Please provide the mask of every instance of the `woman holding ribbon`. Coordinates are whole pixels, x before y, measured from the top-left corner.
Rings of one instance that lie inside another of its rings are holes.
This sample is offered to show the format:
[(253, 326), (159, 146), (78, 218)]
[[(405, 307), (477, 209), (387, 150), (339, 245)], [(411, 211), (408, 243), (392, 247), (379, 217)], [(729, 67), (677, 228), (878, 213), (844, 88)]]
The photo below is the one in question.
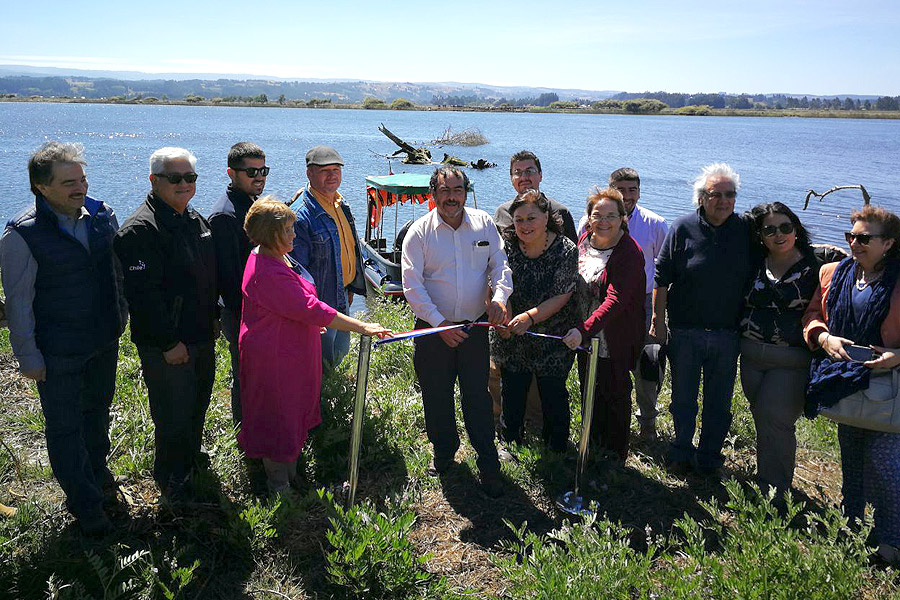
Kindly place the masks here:
[(546, 197), (534, 190), (529, 190), (514, 201), (509, 209), (514, 224), (503, 233), (505, 247), (513, 279), (513, 292), (508, 301), (509, 314), (513, 315), (506, 328), (491, 332), (491, 349), (493, 360), (500, 367), (502, 391), (501, 437), (508, 442), (521, 442), (527, 393), (534, 374), (540, 395), (543, 419), (542, 439), (554, 451), (565, 452), (569, 433), (569, 398), (565, 382), (573, 362), (573, 352), (558, 340), (525, 333), (561, 335), (577, 320), (577, 311), (570, 299), (575, 288), (577, 271), (577, 252), (575, 246), (562, 232), (562, 223), (558, 216), (552, 214)]
[[(871, 376), (879, 370), (899, 368), (900, 364), (900, 288), (897, 284), (900, 273), (900, 219), (888, 210), (867, 205), (851, 215), (852, 229), (845, 234), (852, 256), (837, 263), (823, 266), (819, 275), (819, 286), (803, 318), (805, 339), (811, 349), (824, 351), (823, 356), (814, 359), (807, 391), (806, 414), (812, 418), (821, 408), (832, 406), (848, 395), (868, 389)], [(900, 560), (900, 435), (838, 424), (838, 436), (841, 452), (843, 507), (847, 517), (862, 519), (866, 502), (874, 506), (874, 532), (879, 544), (879, 554), (895, 564)], [(859, 345), (871, 348), (871, 357), (857, 357)]]
[(320, 335), (324, 327), (382, 337), (391, 333), (376, 323), (366, 323), (342, 314), (318, 299), (311, 275), (287, 255), (292, 249), (295, 215), (284, 203), (265, 197), (256, 201), (247, 213), (244, 228), (251, 241), (258, 245), (249, 256), (243, 276), (243, 303), (239, 340), (243, 419), (238, 441), (248, 457), (262, 459), (271, 493), (286, 493), (296, 471), (296, 463), (311, 428), (320, 424), (320, 393), (322, 366)]
[[(579, 295), (586, 318), (580, 326), (569, 331), (563, 340), (571, 349), (581, 344), (583, 339), (595, 337), (600, 339), (597, 376), (592, 422), (590, 434), (592, 442), (611, 453), (620, 464), (624, 464), (628, 454), (631, 413), (631, 384), (630, 371), (643, 347), (646, 325), (644, 308), (645, 286), (644, 256), (641, 249), (628, 233), (627, 216), (621, 192), (613, 188), (594, 191), (587, 199), (588, 230), (579, 240), (578, 251)], [(586, 384), (587, 356), (578, 356), (582, 387)]]

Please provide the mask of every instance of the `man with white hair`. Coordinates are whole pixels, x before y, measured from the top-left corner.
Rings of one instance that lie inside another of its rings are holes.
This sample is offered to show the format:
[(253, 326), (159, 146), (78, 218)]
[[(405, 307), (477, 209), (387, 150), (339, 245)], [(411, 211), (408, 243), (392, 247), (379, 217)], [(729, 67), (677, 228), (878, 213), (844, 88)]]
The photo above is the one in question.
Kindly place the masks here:
[[(683, 474), (691, 467), (704, 476), (719, 476), (724, 461), (721, 451), (731, 423), (731, 403), (739, 350), (738, 324), (746, 288), (751, 273), (750, 236), (748, 225), (733, 211), (740, 182), (740, 176), (726, 163), (706, 165), (695, 181), (693, 199), (697, 210), (676, 220), (667, 235), (657, 258), (650, 335), (664, 343), (668, 319), (669, 341), (668, 347), (672, 378), (671, 412), (675, 431), (669, 454), (669, 468), (673, 473)], [(693, 446), (701, 372), (703, 383), (702, 426), (698, 448)]]
[(81, 144), (47, 142), (30, 157), (28, 168), (34, 202), (9, 221), (0, 244), (0, 260), (12, 349), (22, 374), (36, 383), (44, 416), (47, 450), (52, 470), (66, 496), (67, 506), (87, 535), (101, 535), (112, 527), (104, 509), (116, 495), (116, 483), (106, 464), (109, 451), (109, 410), (114, 395), (119, 339), (127, 318), (120, 275), (111, 246), (118, 226), (114, 212), (107, 204), (87, 196), (88, 182), (83, 168), (86, 164)]
[(196, 192), (196, 157), (184, 148), (165, 147), (150, 156), (150, 178), (152, 190), (144, 202), (124, 224), (115, 238), (114, 246), (123, 268), (131, 321), (131, 336), (138, 349), (155, 429), (154, 477), (165, 497), (173, 503), (187, 499), (189, 477), (195, 468), (204, 466), (208, 459), (201, 452), (202, 429), (212, 390), (215, 363), (214, 348), (217, 335), (218, 299), (215, 247), (207, 221), (188, 204)]

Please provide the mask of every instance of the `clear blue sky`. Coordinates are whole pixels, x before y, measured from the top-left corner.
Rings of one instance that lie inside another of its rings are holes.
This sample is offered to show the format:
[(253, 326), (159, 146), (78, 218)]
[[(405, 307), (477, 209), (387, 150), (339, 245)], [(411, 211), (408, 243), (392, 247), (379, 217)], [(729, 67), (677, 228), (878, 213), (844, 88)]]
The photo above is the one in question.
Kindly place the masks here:
[(246, 73), (284, 77), (339, 78), (424, 82), (449, 81), (599, 90), (707, 92), (767, 92), (900, 95), (900, 4), (895, 0), (822, 0), (614, 1), (433, 2), (291, 1), (246, 2), (199, 0), (176, 2), (63, 2), (52, 0), (37, 3), (5, 2), (0, 29), (0, 63), (155, 72)]

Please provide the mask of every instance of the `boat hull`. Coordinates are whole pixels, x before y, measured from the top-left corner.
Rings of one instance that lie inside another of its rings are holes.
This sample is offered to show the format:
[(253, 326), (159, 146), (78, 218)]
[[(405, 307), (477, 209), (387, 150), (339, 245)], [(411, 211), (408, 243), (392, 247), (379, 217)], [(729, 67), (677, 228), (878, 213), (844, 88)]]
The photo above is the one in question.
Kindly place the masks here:
[(367, 290), (377, 294), (400, 300), (404, 299), (402, 281), (401, 268), (399, 262), (394, 262), (391, 258), (399, 260), (399, 252), (393, 252), (389, 258), (372, 246), (369, 240), (361, 243), (362, 248), (363, 260)]

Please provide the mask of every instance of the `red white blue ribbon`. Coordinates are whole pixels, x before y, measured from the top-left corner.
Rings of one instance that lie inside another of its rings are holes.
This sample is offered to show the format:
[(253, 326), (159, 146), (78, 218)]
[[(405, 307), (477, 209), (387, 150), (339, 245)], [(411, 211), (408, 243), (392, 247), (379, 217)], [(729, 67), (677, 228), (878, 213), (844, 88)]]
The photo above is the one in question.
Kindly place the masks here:
[[(506, 326), (493, 324), (486, 322), (474, 322), (472, 323), (458, 324), (420, 329), (397, 333), (390, 337), (373, 341), (373, 347), (377, 347), (384, 344), (412, 339), (429, 335), (457, 329), (462, 329), (465, 331), (474, 326), (501, 328)], [(552, 339), (561, 341), (564, 337), (562, 336), (526, 331), (525, 334), (543, 338)], [(575, 351), (590, 352), (590, 348), (585, 346), (578, 346)]]

